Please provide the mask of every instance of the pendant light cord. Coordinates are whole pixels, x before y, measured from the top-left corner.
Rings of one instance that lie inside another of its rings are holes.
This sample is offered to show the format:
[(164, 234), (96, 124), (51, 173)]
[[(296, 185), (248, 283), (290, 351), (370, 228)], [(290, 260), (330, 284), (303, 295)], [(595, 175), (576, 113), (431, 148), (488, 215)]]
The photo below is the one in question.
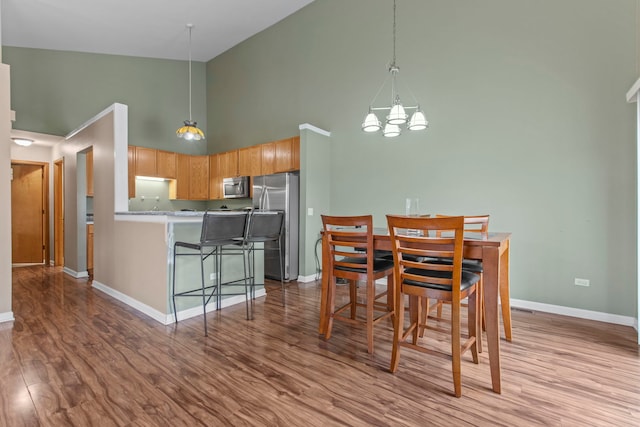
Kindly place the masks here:
[(393, 35), (393, 55), (392, 66), (396, 66), (396, 1), (394, 0), (393, 5)]
[(192, 42), (192, 32), (193, 24), (188, 24), (189, 32), (189, 121), (192, 122), (192, 66), (192, 50), (191, 46)]

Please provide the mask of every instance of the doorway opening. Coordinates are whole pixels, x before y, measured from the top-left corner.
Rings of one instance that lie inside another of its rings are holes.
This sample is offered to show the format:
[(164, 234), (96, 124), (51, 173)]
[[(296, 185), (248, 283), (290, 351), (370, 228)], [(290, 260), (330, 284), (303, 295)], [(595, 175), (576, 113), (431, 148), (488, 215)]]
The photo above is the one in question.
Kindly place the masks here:
[(54, 174), (53, 178), (54, 182), (54, 251), (54, 266), (64, 266), (64, 159), (59, 159), (54, 162)]
[(11, 203), (12, 215), (12, 265), (37, 264), (43, 264), (48, 262), (49, 254), (49, 236), (48, 179), (49, 167), (48, 163), (25, 161), (12, 161)]

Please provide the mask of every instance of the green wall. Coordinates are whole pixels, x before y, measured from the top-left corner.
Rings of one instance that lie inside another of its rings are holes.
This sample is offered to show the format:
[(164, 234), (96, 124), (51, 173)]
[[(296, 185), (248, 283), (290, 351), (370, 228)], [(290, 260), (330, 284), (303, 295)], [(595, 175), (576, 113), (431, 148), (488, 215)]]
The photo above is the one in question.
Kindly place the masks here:
[[(391, 2), (387, 0), (317, 0), (304, 9), (207, 63), (207, 105), (210, 152), (296, 135), (298, 124), (308, 122), (331, 132), (330, 203), (332, 214), (372, 213), (377, 227), (385, 225), (385, 213), (402, 213), (405, 197), (419, 197), (424, 213), (491, 214), (491, 230), (512, 231), (511, 280), (512, 298), (636, 317), (636, 263), (635, 106), (625, 103), (625, 94), (636, 79), (636, 0), (398, 0), (397, 60), (402, 84), (409, 86), (422, 105), (432, 125), (427, 132), (406, 133), (394, 140), (364, 133), (359, 129), (369, 103), (384, 80), (391, 57)], [(589, 288), (574, 286), (575, 277), (591, 280)], [(408, 104), (411, 98), (402, 85), (401, 94)]]
[[(163, 149), (191, 154), (202, 154), (207, 152), (206, 141), (186, 144), (175, 136), (175, 131), (189, 115), (188, 68), (187, 61), (181, 61), (22, 48), (3, 46), (3, 62), (11, 65), (11, 108), (16, 111), (16, 121), (12, 128), (64, 136), (110, 105), (117, 102), (129, 105), (129, 144)], [(206, 130), (205, 64), (200, 62), (192, 62), (193, 118), (202, 128)]]

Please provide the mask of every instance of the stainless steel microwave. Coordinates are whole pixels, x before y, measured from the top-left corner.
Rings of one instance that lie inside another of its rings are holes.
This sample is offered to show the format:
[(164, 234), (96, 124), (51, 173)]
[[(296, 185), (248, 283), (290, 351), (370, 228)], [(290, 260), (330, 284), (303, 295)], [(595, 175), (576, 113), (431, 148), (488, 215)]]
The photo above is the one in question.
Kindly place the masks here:
[(249, 198), (249, 176), (240, 176), (242, 177), (224, 178), (223, 181), (223, 198)]

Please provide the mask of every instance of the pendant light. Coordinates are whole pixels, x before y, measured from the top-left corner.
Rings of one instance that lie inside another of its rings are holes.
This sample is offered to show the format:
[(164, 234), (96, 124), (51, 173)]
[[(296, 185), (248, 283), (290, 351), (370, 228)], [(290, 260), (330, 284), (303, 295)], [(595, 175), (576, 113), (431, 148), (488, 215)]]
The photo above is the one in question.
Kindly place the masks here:
[(184, 121), (184, 126), (180, 127), (176, 132), (177, 137), (189, 141), (198, 141), (205, 138), (204, 133), (197, 127), (197, 123), (192, 120), (192, 56), (191, 45), (193, 24), (187, 24), (189, 36), (189, 58), (188, 62), (189, 66), (189, 119)]
[[(403, 106), (399, 95), (397, 91), (397, 77), (399, 72), (399, 68), (396, 64), (396, 0), (393, 1), (393, 59), (388, 71), (389, 71), (391, 83), (391, 106), (377, 107), (373, 106), (378, 96), (386, 84), (387, 80), (382, 85), (370, 105), (369, 110), (362, 124), (362, 130), (369, 133), (377, 132), (381, 130), (385, 137), (395, 137), (401, 134), (401, 125), (407, 124), (408, 130), (425, 130), (428, 126), (428, 122), (420, 106), (416, 101), (417, 106)], [(386, 118), (384, 128), (374, 111), (379, 110), (390, 111)], [(410, 119), (406, 110), (414, 111)]]

